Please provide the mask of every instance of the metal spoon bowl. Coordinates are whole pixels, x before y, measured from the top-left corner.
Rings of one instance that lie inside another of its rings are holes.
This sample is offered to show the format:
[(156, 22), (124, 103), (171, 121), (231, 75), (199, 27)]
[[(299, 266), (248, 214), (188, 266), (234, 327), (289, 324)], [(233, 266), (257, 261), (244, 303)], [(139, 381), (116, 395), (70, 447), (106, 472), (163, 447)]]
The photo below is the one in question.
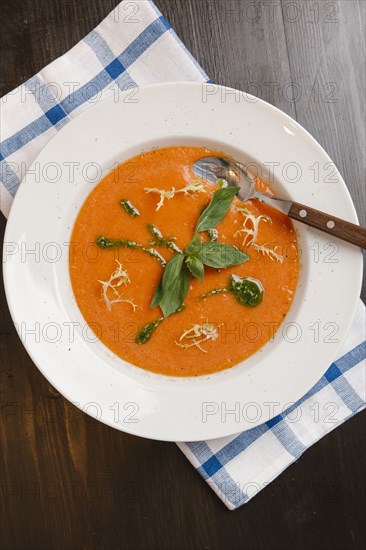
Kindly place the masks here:
[(366, 248), (366, 229), (357, 225), (335, 217), (297, 202), (260, 192), (256, 188), (253, 176), (243, 165), (230, 158), (214, 157), (205, 157), (193, 163), (193, 171), (198, 177), (203, 178), (212, 183), (216, 184), (218, 179), (224, 179), (229, 186), (239, 187), (238, 198), (244, 202), (252, 199), (256, 199), (278, 210), (287, 215), (291, 218), (321, 230), (329, 234), (356, 245), (362, 248)]

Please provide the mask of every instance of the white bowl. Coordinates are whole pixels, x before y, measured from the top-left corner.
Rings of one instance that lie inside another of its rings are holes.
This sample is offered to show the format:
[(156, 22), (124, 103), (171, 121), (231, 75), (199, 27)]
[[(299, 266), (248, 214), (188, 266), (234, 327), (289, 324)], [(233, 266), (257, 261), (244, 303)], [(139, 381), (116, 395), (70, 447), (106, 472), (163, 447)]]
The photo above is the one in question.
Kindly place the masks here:
[(153, 374), (129, 364), (117, 357), (98, 340), (87, 326), (76, 304), (71, 287), (68, 265), (68, 245), (75, 218), (84, 200), (99, 180), (117, 164), (148, 149), (173, 145), (205, 146), (223, 151), (244, 163), (251, 162), (261, 169), (263, 178), (270, 178), (270, 167), (274, 168), (273, 186), (278, 193), (356, 223), (357, 217), (348, 191), (340, 175), (323, 149), (299, 124), (272, 106), (247, 94), (210, 84), (172, 83), (141, 88), (132, 98), (128, 91), (98, 104), (67, 124), (44, 149), (27, 174), (15, 198), (6, 229), (4, 251), (4, 273), (6, 292), (11, 312), (27, 351), (46, 378), (68, 399), (90, 415), (115, 428), (141, 436), (163, 440), (190, 441), (220, 437), (248, 429), (267, 421), (303, 396), (323, 375), (340, 348), (352, 321), (359, 296), (362, 273), (362, 254), (357, 248), (300, 224), (295, 224), (302, 253), (300, 279), (291, 310), (274, 338), (253, 356), (232, 368), (212, 375), (195, 378), (174, 378)]

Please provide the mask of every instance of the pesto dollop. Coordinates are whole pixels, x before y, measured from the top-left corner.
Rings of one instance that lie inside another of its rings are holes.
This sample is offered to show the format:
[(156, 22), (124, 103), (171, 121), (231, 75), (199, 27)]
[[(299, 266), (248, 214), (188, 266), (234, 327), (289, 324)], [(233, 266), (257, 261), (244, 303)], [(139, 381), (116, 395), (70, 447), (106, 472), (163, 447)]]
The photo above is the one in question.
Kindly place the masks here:
[(230, 282), (230, 289), (234, 294), (236, 299), (239, 303), (247, 306), (248, 307), (256, 307), (262, 302), (263, 298), (263, 294), (264, 290), (262, 284), (257, 280), (249, 277), (245, 278), (242, 278), (236, 275), (231, 275)]
[(264, 291), (263, 286), (260, 281), (250, 277), (242, 278), (236, 275), (231, 275), (228, 287), (214, 289), (204, 294), (200, 295), (196, 300), (199, 301), (214, 295), (232, 292), (236, 298), (237, 302), (248, 307), (255, 307), (262, 303)]

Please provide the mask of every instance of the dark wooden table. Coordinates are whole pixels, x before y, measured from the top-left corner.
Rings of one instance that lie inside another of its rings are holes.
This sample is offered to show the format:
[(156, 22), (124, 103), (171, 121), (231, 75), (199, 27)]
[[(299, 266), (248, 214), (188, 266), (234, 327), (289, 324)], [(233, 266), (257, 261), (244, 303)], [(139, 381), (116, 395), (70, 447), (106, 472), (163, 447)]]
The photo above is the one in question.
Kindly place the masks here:
[[(248, 504), (235, 512), (229, 512), (194, 470), (174, 444), (146, 440), (124, 434), (100, 424), (73, 407), (49, 385), (33, 364), (19, 340), (13, 327), (2, 290), (1, 295), (1, 542), (4, 549), (99, 549), (143, 549), (154, 550), (225, 549), (359, 549), (365, 541), (365, 414), (358, 415), (323, 439)], [(314, 135), (334, 160), (348, 185), (361, 221), (365, 226), (365, 133), (364, 128), (365, 88), (364, 57), (365, 2), (361, 0), (318, 1), (186, 0), (156, 0), (158, 5), (186, 44), (215, 82), (249, 91), (274, 104), (295, 118)], [(2, 0), (1, 51), (1, 95), (8, 92), (72, 46), (98, 23), (117, 4), (117, 0)]]

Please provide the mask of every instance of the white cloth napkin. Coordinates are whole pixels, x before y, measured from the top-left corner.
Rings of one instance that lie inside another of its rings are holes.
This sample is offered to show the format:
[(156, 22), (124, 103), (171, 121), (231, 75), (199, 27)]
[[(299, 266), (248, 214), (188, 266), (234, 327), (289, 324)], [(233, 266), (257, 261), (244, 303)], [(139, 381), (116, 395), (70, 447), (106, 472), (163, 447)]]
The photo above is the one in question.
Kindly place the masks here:
[[(121, 2), (104, 20), (100, 25), (68, 52), (43, 69), (36, 75), (1, 99), (0, 170), (0, 193), (1, 209), (6, 217), (9, 213), (14, 196), (26, 171), (42, 149), (59, 130), (82, 111), (104, 97), (132, 87), (168, 81), (209, 81), (207, 76), (182, 43), (153, 3), (147, 0)], [(231, 510), (245, 503), (269, 483), (310, 446), (330, 431), (365, 407), (365, 306), (360, 302), (355, 320), (342, 353), (312, 390), (290, 409), (261, 426), (234, 436), (198, 443), (178, 443), (180, 448), (198, 471)]]

